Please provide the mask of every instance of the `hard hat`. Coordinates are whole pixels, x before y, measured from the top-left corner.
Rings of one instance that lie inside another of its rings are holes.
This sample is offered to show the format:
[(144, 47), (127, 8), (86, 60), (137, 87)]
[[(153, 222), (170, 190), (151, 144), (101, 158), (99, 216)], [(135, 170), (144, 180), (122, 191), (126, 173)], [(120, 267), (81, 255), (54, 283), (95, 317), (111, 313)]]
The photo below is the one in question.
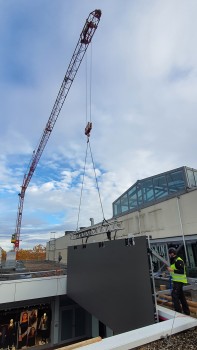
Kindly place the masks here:
[(173, 253), (176, 254), (176, 249), (172, 247), (170, 248), (169, 248), (168, 252), (169, 254)]

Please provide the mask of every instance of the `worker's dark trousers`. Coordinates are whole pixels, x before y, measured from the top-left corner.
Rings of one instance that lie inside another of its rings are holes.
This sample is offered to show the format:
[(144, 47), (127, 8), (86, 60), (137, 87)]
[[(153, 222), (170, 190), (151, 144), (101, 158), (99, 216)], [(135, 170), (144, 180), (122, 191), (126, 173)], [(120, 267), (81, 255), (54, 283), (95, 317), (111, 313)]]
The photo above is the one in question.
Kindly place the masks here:
[[(190, 315), (190, 311), (183, 291), (183, 286), (184, 284), (180, 282), (173, 282), (172, 297), (173, 304), (174, 306), (174, 310), (180, 313), (183, 311), (184, 314), (189, 315)], [(181, 306), (182, 304), (182, 308)]]

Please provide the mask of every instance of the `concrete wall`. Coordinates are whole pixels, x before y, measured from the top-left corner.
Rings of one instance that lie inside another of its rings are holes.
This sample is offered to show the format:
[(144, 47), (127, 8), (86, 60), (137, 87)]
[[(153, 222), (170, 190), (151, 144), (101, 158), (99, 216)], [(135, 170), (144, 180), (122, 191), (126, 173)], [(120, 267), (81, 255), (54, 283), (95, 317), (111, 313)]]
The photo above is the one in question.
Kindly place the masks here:
[(197, 234), (197, 218), (196, 214), (197, 194), (197, 190), (183, 194), (179, 197), (173, 198), (148, 207), (141, 210), (141, 211), (128, 214), (121, 217), (124, 221), (124, 225), (125, 229), (122, 233), (123, 235), (130, 233), (139, 235), (150, 234), (153, 239), (158, 238), (162, 238), (178, 236), (182, 235), (182, 230), (185, 235), (190, 235)]
[(67, 235), (56, 239), (50, 240), (52, 241), (47, 242), (46, 249), (46, 260), (53, 261), (58, 261), (59, 253), (61, 253), (62, 258), (61, 262), (63, 263), (67, 263), (67, 249), (69, 245), (73, 245), (74, 244), (71, 240), (69, 235)]
[[(197, 234), (197, 217), (196, 213), (197, 195), (197, 189), (188, 192), (177, 197), (172, 198), (159, 203), (131, 213), (123, 215), (117, 219), (122, 220), (124, 229), (117, 232), (116, 238), (127, 236), (131, 234), (139, 236), (144, 235), (151, 235), (153, 239), (157, 239), (171, 237), (186, 235), (192, 235)], [(71, 240), (69, 234), (55, 240), (55, 242), (47, 242), (47, 260), (58, 260), (58, 255), (60, 251), (63, 258), (62, 262), (67, 263), (67, 246), (82, 244), (81, 240)], [(88, 243), (107, 240), (105, 233), (100, 235), (95, 236), (88, 238)], [(112, 240), (114, 235), (112, 231)]]

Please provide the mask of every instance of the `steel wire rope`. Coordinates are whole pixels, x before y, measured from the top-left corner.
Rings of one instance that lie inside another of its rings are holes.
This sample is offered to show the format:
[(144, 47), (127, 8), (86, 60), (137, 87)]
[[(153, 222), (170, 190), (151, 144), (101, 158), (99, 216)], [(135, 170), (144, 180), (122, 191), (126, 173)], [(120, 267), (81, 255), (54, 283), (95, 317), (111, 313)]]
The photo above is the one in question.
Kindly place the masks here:
[(78, 228), (79, 224), (79, 221), (81, 206), (82, 197), (84, 184), (85, 173), (86, 169), (87, 156), (88, 146), (88, 142), (87, 144), (85, 158), (84, 164), (83, 175), (81, 189), (80, 195), (79, 206), (78, 212), (77, 225), (76, 231), (78, 231), (79, 227)]
[[(165, 348), (160, 349), (162, 350), (165, 350), (169, 348), (172, 344), (171, 339), (174, 326), (176, 315), (176, 310), (174, 310), (174, 313), (172, 325), (170, 332), (170, 334), (168, 336), (168, 340)], [(185, 239), (183, 229), (182, 230), (183, 240), (183, 244), (177, 249), (177, 253), (181, 248), (183, 245), (185, 249), (186, 260), (187, 264), (189, 262), (187, 254), (186, 245), (184, 245), (185, 243)], [(180, 222), (181, 223), (181, 227), (182, 229), (182, 224), (181, 220), (179, 204), (178, 200), (179, 200), (177, 196), (177, 198), (178, 210)]]
[[(90, 117), (90, 121), (91, 123), (92, 115), (92, 61), (93, 55), (92, 44), (91, 42), (90, 49), (90, 88), (89, 95), (90, 93), (89, 100), (90, 98), (89, 105), (90, 111), (89, 109)], [(90, 144), (90, 139), (88, 138), (87, 142), (89, 146), (91, 158), (94, 172), (96, 184), (99, 197), (103, 219), (105, 222), (105, 219), (103, 207), (101, 199), (101, 197), (98, 182), (98, 180), (96, 174), (95, 166), (94, 161)]]
[[(90, 123), (92, 119), (92, 42), (90, 45), (90, 92), (89, 90), (90, 98), (90, 102), (89, 104), (90, 108), (89, 113), (90, 111)], [(102, 203), (101, 198), (98, 182), (97, 178), (96, 173), (94, 162), (94, 161), (90, 144), (90, 140), (88, 137), (88, 143), (90, 151), (91, 158), (92, 160), (92, 164), (93, 166), (95, 179), (98, 193), (101, 207), (101, 209), (103, 216), (103, 220), (105, 220), (104, 212)]]
[[(168, 335), (168, 339), (166, 343), (167, 343), (165, 348), (160, 349), (162, 350), (165, 350), (169, 348), (170, 346), (171, 348), (172, 343), (171, 339), (173, 330), (174, 329), (174, 325), (176, 317), (177, 312), (178, 311), (174, 310), (174, 314), (172, 320), (172, 325), (170, 330), (170, 334)], [(188, 317), (185, 315), (183, 316), (181, 317)]]
[[(84, 165), (82, 182), (81, 189), (79, 205), (78, 216), (77, 223), (77, 227), (76, 231), (80, 230), (79, 229), (79, 220), (81, 208), (82, 197), (83, 193), (84, 183), (86, 168), (87, 157), (88, 149), (88, 145), (89, 147), (90, 153), (93, 167), (96, 184), (96, 188), (98, 193), (101, 209), (103, 217), (103, 221), (107, 221), (105, 219), (103, 207), (100, 192), (98, 181), (96, 174), (95, 164), (94, 161), (92, 151), (91, 149), (89, 136), (87, 136), (87, 143), (85, 159)], [(92, 42), (90, 45), (91, 48), (90, 53), (90, 61), (89, 84), (90, 88), (89, 89), (89, 119), (91, 123), (92, 115), (91, 117), (92, 111), (92, 61)], [(86, 63), (85, 67), (86, 73), (86, 100), (86, 122), (87, 124), (88, 114), (88, 59), (86, 55)]]
[(171, 347), (171, 339), (174, 326), (176, 315), (176, 311), (174, 311), (174, 315), (171, 329), (169, 337), (167, 344), (167, 348), (169, 348), (170, 345)]
[(91, 148), (90, 144), (90, 140), (88, 140), (88, 143), (90, 151), (91, 158), (94, 172), (96, 184), (99, 197), (101, 208), (102, 213), (104, 222), (105, 220), (105, 219), (103, 207), (101, 198), (100, 191), (98, 183), (98, 179), (97, 179), (95, 166), (93, 157)]
[(172, 342), (171, 344), (171, 339), (174, 326), (176, 316), (176, 312), (174, 309), (174, 313), (172, 321), (172, 325), (170, 330), (170, 334), (166, 336), (168, 336), (166, 343), (166, 347), (161, 349), (161, 350), (165, 350), (169, 348), (170, 346), (171, 348)]
[[(174, 326), (175, 318), (176, 314), (176, 310), (174, 313), (172, 324), (170, 331), (170, 334), (168, 334), (163, 337), (166, 341), (165, 348), (163, 347), (159, 349), (164, 350), (165, 350), (169, 348), (170, 345), (171, 347), (171, 338)], [(152, 272), (152, 276), (153, 274), (153, 268), (151, 254), (150, 257), (150, 261)], [(157, 294), (155, 290), (154, 290), (155, 300), (155, 306), (157, 303), (157, 297), (156, 299)], [(161, 305), (166, 305), (164, 304), (168, 301), (163, 299)], [(148, 235), (148, 244), (150, 250), (150, 238)], [(153, 287), (155, 282), (154, 281), (154, 276), (153, 279)], [(153, 288), (155, 289), (155, 287)], [(159, 322), (159, 319), (158, 320)]]
[(162, 347), (161, 350), (165, 350), (170, 348), (168, 347), (171, 347), (172, 344), (171, 339), (174, 326), (174, 324), (176, 316), (176, 312), (175, 310), (174, 315), (172, 321), (172, 325), (169, 336), (168, 334), (163, 338), (166, 338), (166, 343), (165, 347)]
[[(85, 68), (85, 119), (87, 125), (88, 115), (88, 79), (88, 56), (86, 53)], [(81, 188), (79, 204), (77, 220), (76, 231), (80, 230), (79, 229), (79, 220), (81, 207), (82, 197), (84, 184), (85, 172), (86, 168), (87, 154), (88, 146), (87, 144), (86, 151), (84, 165), (82, 181)]]

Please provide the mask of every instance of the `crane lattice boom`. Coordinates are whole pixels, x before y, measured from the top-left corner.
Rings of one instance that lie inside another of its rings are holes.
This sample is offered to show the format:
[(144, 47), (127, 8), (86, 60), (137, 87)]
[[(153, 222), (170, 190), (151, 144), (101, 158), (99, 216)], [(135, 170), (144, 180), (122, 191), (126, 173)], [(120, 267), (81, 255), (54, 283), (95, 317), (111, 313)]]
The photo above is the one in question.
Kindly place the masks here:
[(61, 110), (78, 70), (88, 47), (96, 30), (101, 17), (101, 10), (96, 10), (91, 12), (88, 17), (81, 33), (66, 73), (56, 99), (51, 113), (47, 123), (40, 140), (39, 144), (37, 148), (33, 153), (32, 159), (31, 159), (27, 174), (25, 174), (19, 195), (19, 200), (18, 209), (15, 232), (12, 236), (11, 242), (15, 244), (15, 250), (19, 249), (20, 234), (22, 218), (23, 207), (25, 192), (27, 188), (35, 170), (41, 156), (50, 136)]

